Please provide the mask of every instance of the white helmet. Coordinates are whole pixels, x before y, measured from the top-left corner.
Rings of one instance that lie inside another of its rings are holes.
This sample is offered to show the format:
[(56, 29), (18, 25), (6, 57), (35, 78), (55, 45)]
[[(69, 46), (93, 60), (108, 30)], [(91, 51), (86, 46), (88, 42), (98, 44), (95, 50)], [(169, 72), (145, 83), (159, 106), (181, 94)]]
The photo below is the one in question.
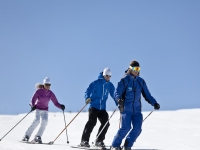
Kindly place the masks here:
[(107, 75), (111, 76), (112, 75), (111, 71), (107, 66), (103, 71), (103, 76)]
[(51, 84), (50, 79), (49, 77), (45, 77), (43, 81), (43, 84)]

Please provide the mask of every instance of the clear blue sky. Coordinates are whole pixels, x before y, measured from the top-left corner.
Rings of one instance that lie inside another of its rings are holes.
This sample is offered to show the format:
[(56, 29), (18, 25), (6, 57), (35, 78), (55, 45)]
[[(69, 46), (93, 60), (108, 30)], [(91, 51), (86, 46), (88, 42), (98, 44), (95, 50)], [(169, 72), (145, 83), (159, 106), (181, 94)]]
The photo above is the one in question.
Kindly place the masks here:
[[(49, 76), (52, 82), (52, 90), (56, 95), (60, 103), (65, 104), (67, 111), (79, 111), (84, 105), (84, 93), (89, 84), (93, 81), (97, 79), (98, 74), (106, 67), (110, 67), (113, 73), (111, 80), (115, 86), (123, 75), (131, 60), (135, 60), (139, 61), (141, 68), (141, 77), (145, 79), (151, 93), (161, 105), (161, 110), (170, 110), (194, 108), (200, 108), (200, 0), (128, 0), (124, 1), (120, 0), (61, 0), (57, 1), (53, 0), (36, 0), (32, 1), (0, 0), (0, 84), (1, 88), (0, 93), (0, 114), (12, 114), (25, 113), (30, 111), (29, 103), (35, 90), (35, 84), (42, 81), (44, 77)], [(107, 103), (107, 110), (113, 110), (115, 106), (113, 101), (110, 96)], [(154, 109), (142, 98), (143, 111)], [(51, 103), (48, 111), (61, 111)]]

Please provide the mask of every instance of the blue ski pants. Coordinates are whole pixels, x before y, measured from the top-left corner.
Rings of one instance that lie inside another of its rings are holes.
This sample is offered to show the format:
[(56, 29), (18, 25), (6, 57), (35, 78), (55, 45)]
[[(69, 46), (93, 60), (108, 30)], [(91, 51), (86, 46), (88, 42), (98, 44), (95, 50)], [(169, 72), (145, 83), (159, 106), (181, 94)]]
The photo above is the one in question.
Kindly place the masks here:
[[(136, 114), (129, 112), (125, 112), (121, 113), (121, 115), (122, 120), (121, 121), (121, 128), (120, 128), (115, 136), (113, 141), (112, 144), (113, 147), (120, 147), (122, 141), (125, 136), (127, 135), (124, 145), (126, 147), (132, 147), (134, 142), (135, 142), (137, 138), (140, 134), (142, 130), (142, 125), (143, 117), (141, 113), (134, 113)], [(129, 133), (127, 136), (128, 131)], [(131, 127), (132, 124), (132, 129)]]

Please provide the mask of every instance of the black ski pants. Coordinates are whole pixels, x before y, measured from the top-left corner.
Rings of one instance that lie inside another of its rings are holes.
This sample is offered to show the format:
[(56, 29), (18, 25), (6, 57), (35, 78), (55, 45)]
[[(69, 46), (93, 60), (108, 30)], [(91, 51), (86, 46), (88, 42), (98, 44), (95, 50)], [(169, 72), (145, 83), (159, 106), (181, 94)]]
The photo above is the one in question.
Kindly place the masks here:
[(110, 124), (109, 125), (109, 121), (103, 130), (102, 133), (101, 131), (102, 129), (108, 120), (109, 117), (107, 112), (105, 111), (107, 110), (99, 110), (95, 108), (89, 108), (89, 120), (87, 122), (83, 131), (82, 137), (81, 141), (87, 141), (89, 142), (90, 135), (93, 129), (97, 122), (97, 117), (98, 119), (99, 120), (101, 124), (98, 131), (97, 135), (101, 132), (101, 133), (98, 138), (96, 141), (98, 142), (99, 141), (103, 141), (105, 139), (105, 135), (108, 129)]

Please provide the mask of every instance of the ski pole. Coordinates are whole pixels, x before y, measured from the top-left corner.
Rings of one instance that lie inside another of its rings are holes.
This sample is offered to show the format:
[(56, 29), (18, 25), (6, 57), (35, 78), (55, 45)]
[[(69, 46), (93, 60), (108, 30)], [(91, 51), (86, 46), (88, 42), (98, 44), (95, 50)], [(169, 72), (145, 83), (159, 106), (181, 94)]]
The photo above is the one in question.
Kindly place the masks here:
[(22, 121), (25, 117), (29, 115), (29, 113), (33, 112), (32, 111), (32, 110), (24, 116), (17, 124), (4, 135), (0, 140), (0, 141), (12, 130)]
[(119, 125), (119, 130), (120, 128), (122, 116), (121, 118), (121, 112), (120, 114)]
[(152, 110), (143, 121), (144, 122), (151, 114), (151, 112), (152, 114), (154, 110)]
[(51, 141), (47, 144), (51, 145), (54, 144), (54, 143), (57, 139), (62, 133), (71, 123), (78, 115), (86, 106), (88, 104), (87, 102), (84, 106), (75, 116), (68, 124), (66, 127), (65, 125), (65, 127), (54, 140), (55, 141)]
[(118, 106), (117, 107), (116, 109), (115, 109), (110, 117), (104, 126), (99, 133), (94, 141), (94, 142), (91, 143), (94, 144), (104, 129), (108, 123), (109, 121), (112, 117), (116, 110), (117, 110)]
[[(66, 123), (64, 111), (63, 109), (63, 113), (65, 125), (66, 128)], [(66, 131), (67, 143), (69, 143), (68, 139), (67, 128)]]

